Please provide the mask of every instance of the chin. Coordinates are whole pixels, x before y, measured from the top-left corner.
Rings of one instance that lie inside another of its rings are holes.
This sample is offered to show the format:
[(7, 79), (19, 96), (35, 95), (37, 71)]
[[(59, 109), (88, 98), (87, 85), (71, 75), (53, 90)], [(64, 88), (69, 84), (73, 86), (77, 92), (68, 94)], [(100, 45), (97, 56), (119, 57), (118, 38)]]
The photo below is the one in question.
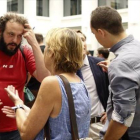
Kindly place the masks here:
[(8, 48), (6, 49), (10, 52), (14, 52), (15, 48), (14, 49), (10, 49)]
[(17, 47), (11, 48), (7, 47), (8, 50), (10, 51), (14, 51), (16, 48)]

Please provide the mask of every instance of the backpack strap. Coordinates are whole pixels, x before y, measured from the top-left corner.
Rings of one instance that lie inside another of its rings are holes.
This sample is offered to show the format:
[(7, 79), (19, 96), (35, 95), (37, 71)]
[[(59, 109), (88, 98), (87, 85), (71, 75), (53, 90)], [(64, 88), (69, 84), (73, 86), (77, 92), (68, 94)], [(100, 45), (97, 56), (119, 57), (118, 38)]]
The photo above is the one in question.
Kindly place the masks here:
[[(20, 49), (21, 52), (24, 59), (25, 60), (25, 56), (23, 52), (23, 46), (21, 45), (19, 49)], [(27, 61), (25, 61), (25, 62), (26, 62)]]
[[(21, 44), (19, 48), (22, 55), (24, 59), (25, 63), (26, 66), (26, 60), (25, 56), (23, 52), (23, 48), (24, 49), (22, 45)], [(29, 81), (28, 78), (28, 71), (26, 67), (25, 66), (27, 74), (25, 75), (27, 75), (26, 78), (26, 83), (25, 81), (26, 84), (24, 85), (27, 85), (27, 81)]]

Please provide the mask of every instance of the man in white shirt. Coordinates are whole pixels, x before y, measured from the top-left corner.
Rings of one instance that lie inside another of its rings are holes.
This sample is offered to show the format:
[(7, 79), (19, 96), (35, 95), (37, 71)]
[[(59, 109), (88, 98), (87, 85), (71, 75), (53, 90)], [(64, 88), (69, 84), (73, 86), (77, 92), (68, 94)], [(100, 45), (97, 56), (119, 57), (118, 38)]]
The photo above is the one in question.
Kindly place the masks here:
[(91, 101), (91, 123), (89, 131), (89, 137), (91, 137), (95, 140), (99, 140), (100, 138), (99, 133), (102, 128), (106, 118), (106, 112), (105, 114), (106, 109), (107, 101), (109, 93), (108, 90), (108, 77), (106, 73), (102, 71), (102, 69), (96, 64), (104, 59), (100, 58), (98, 58), (86, 55), (87, 50), (86, 43), (86, 37), (82, 32), (78, 30), (77, 33), (81, 39), (83, 43), (83, 56), (84, 60), (83, 61), (83, 65), (80, 70), (77, 71), (77, 75), (82, 78), (84, 82), (88, 91)]

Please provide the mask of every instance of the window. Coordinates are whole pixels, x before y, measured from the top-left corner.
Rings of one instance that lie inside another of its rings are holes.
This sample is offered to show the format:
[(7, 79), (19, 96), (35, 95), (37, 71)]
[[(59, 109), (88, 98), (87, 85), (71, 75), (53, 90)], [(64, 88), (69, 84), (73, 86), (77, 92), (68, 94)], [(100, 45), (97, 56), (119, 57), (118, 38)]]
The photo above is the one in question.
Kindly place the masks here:
[(22, 14), (24, 13), (24, 0), (7, 0), (7, 11), (10, 12), (11, 11), (12, 12), (16, 12)]
[(37, 2), (36, 7), (37, 5), (36, 9), (37, 8), (36, 12), (37, 11), (36, 15), (37, 13), (37, 16), (42, 16), (49, 17), (49, 0), (37, 0)]
[(78, 15), (81, 14), (81, 0), (64, 0), (64, 16)]
[(128, 0), (98, 0), (98, 6), (103, 6), (104, 5), (109, 6), (115, 9), (121, 9), (128, 8)]

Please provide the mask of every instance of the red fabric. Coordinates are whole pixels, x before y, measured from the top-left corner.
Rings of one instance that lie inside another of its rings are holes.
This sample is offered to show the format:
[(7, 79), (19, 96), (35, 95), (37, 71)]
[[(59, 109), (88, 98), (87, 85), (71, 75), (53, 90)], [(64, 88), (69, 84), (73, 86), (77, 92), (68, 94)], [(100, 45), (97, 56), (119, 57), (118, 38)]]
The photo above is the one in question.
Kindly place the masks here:
[[(0, 53), (0, 98), (3, 103), (0, 107), (0, 132), (6, 132), (10, 131), (17, 130), (16, 124), (16, 120), (14, 119), (8, 118), (3, 112), (2, 114), (1, 108), (4, 106), (14, 106), (13, 102), (11, 101), (6, 92), (4, 89), (5, 88), (9, 85), (13, 85), (18, 90), (20, 98), (23, 99), (24, 99), (23, 88), (26, 81), (26, 68), (32, 75), (36, 68), (35, 65), (35, 61), (32, 50), (29, 48), (25, 46), (24, 47), (23, 51), (26, 59), (26, 65), (25, 62), (25, 61), (20, 50), (18, 50), (16, 54), (12, 56), (5, 55), (1, 50)], [(26, 67), (25, 69), (25, 64), (26, 66)]]

